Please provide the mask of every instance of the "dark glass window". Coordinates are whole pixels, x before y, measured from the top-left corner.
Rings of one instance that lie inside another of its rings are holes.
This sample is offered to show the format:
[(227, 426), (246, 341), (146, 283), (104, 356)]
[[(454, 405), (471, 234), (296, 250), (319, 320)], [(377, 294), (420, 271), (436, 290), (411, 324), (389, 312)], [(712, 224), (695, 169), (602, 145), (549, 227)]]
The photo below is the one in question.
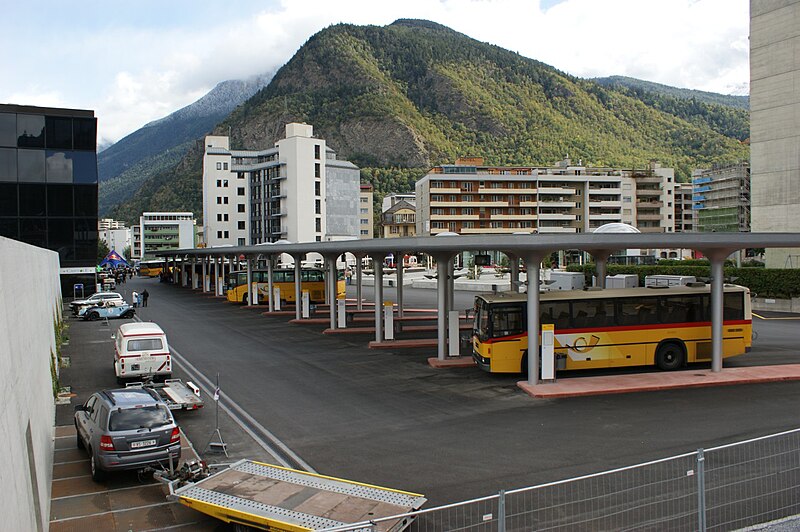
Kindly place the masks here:
[(0, 148), (0, 181), (6, 181), (17, 182), (17, 150), (13, 148)]
[(524, 312), (524, 307), (521, 305), (501, 305), (493, 307), (491, 317), (491, 337), (501, 337), (522, 334), (526, 329), (526, 322)]
[[(73, 185), (58, 185), (49, 185), (47, 189), (47, 212), (48, 216), (73, 216)], [(70, 221), (70, 230), (72, 225)]]
[(75, 151), (67, 154), (73, 163), (73, 182), (89, 184), (98, 182), (97, 165), (97, 158), (95, 152), (83, 152)]
[(320, 159), (320, 145), (314, 145), (314, 158), (316, 159)]
[(72, 149), (73, 136), (72, 131), (72, 118), (68, 117), (53, 117), (49, 116), (45, 118), (46, 128), (46, 147), (60, 149)]
[(18, 218), (0, 218), (0, 235), (5, 237), (19, 240), (18, 222)]
[(0, 216), (18, 216), (17, 197), (17, 185), (8, 183), (0, 183)]
[(17, 114), (17, 146), (29, 148), (44, 148), (45, 116)]
[(73, 123), (74, 149), (79, 150), (96, 150), (96, 118), (74, 118)]
[(321, 186), (320, 182), (315, 182), (315, 194), (316, 196), (320, 196), (321, 194)]
[[(81, 261), (89, 260), (91, 261), (96, 259), (98, 238), (97, 227), (97, 218), (75, 218), (74, 223), (75, 253), (76, 260)], [(76, 196), (78, 190), (76, 186)]]
[(618, 316), (617, 323), (620, 325), (649, 325), (658, 323), (657, 306), (657, 298), (632, 299), (621, 299), (618, 303)]
[(321, 175), (321, 167), (320, 163), (315, 163), (315, 178), (319, 178)]
[(57, 220), (53, 219), (49, 219), (48, 224), (48, 248), (57, 252), (62, 263), (74, 259), (73, 222), (71, 219), (63, 219)]
[(45, 182), (45, 150), (30, 150), (21, 149), (17, 150), (17, 164), (18, 180), (21, 182)]
[(30, 219), (26, 218), (22, 218), (20, 221), (20, 240), (27, 243), (40, 247), (47, 247), (47, 223), (45, 218), (34, 218)]
[(46, 178), (48, 183), (73, 183), (73, 170), (74, 166), (73, 161), (70, 157), (72, 152), (46, 150)]
[(18, 189), (19, 193), (19, 216), (44, 216), (46, 211), (46, 185), (42, 184), (20, 184)]
[(17, 137), (16, 114), (12, 113), (0, 113), (0, 146), (5, 147), (17, 147)]
[(97, 201), (97, 187), (89, 185), (74, 185), (73, 192), (74, 196), (75, 214), (77, 216), (87, 216), (96, 218), (98, 206)]

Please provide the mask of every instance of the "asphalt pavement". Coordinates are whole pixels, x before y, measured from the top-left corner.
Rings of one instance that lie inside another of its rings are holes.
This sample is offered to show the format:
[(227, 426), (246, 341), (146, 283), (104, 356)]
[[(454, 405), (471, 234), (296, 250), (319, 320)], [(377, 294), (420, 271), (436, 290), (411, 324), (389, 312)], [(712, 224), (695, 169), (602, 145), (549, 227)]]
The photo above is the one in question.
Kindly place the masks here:
[[(519, 375), (489, 375), (476, 368), (432, 369), (426, 359), (436, 353), (425, 349), (369, 350), (367, 336), (321, 334), (326, 325), (288, 324), (288, 317), (263, 316), (260, 309), (245, 308), (189, 289), (163, 284), (154, 279), (134, 279), (119, 287), (123, 291), (149, 289), (149, 307), (138, 310), (140, 319), (156, 321), (166, 331), (172, 347), (208, 381), (219, 377), (225, 403), (244, 423), (255, 438), (293, 452), (276, 458), (291, 461), (293, 455), (319, 473), (426, 494), (433, 506), (517, 488), (592, 473), (794, 428), (799, 424), (796, 409), (800, 396), (800, 383), (789, 382), (560, 399), (532, 399), (516, 386)], [(758, 340), (751, 354), (724, 361), (726, 366), (800, 362), (795, 344), (794, 321), (757, 321)], [(243, 451), (252, 450), (254, 459), (266, 454), (253, 438), (232, 423), (223, 430), (232, 446), (239, 438), (251, 438)], [(407, 306), (434, 306), (435, 291), (405, 289)], [(208, 435), (214, 423), (207, 408), (195, 432)], [(456, 292), (456, 308), (470, 308), (474, 293)], [(105, 370), (113, 382), (110, 357)]]

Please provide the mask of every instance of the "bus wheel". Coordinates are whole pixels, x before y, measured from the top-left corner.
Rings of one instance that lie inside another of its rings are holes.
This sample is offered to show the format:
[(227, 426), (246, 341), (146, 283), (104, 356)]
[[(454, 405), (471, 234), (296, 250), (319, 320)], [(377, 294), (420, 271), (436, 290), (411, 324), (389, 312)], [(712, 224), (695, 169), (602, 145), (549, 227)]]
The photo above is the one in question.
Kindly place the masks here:
[(685, 358), (685, 354), (682, 346), (676, 342), (665, 342), (658, 347), (655, 358), (656, 364), (661, 370), (675, 370), (682, 366)]
[(245, 305), (249, 304), (248, 303), (248, 295), (246, 292), (244, 295), (243, 293), (242, 302)]

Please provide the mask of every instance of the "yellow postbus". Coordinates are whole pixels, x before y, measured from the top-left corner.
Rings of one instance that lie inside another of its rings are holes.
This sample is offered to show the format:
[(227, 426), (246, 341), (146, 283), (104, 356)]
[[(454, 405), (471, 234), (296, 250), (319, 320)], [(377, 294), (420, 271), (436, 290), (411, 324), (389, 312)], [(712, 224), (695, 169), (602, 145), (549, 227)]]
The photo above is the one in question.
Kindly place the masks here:
[[(301, 273), (301, 291), (309, 290), (309, 298), (312, 303), (325, 303), (325, 271), (317, 268), (302, 268)], [(291, 268), (274, 268), (273, 273), (273, 288), (280, 288), (280, 298), (282, 302), (295, 302), (295, 270)], [(247, 271), (235, 271), (229, 274), (226, 287), (227, 301), (244, 303), (248, 303), (247, 276)], [(268, 280), (268, 270), (262, 269), (251, 271), (252, 282), (257, 283), (259, 298), (259, 302), (268, 302), (270, 298)], [(339, 270), (337, 278), (337, 297), (344, 297), (346, 292), (344, 273)]]
[[(688, 363), (710, 361), (712, 355), (710, 305), (710, 286), (697, 284), (701, 286), (545, 292), (540, 297), (540, 323), (554, 324), (556, 368), (562, 370), (654, 365), (663, 370), (675, 370)], [(506, 373), (527, 372), (527, 294), (499, 293), (476, 296), (472, 341), (473, 357), (481, 368), (490, 372)], [(749, 288), (725, 284), (723, 303), (723, 358), (738, 355), (749, 351), (752, 338), (752, 321)]]
[(145, 260), (140, 262), (139, 263), (139, 276), (144, 277), (156, 277), (160, 276), (165, 269), (166, 265), (164, 260)]

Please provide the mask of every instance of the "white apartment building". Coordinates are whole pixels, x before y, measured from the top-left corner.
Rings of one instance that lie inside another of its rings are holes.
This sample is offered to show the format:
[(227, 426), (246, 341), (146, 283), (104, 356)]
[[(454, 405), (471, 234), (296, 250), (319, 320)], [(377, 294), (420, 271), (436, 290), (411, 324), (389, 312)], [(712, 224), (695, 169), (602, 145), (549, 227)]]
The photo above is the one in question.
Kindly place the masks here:
[(126, 226), (124, 221), (115, 220), (110, 218), (99, 219), (98, 226), (98, 231), (111, 230), (123, 229), (127, 227)]
[[(104, 240), (110, 250), (116, 250), (119, 254), (124, 255), (124, 251), (127, 247), (132, 246), (132, 232), (131, 228), (123, 228), (119, 229), (101, 229), (98, 235), (100, 240)], [(126, 260), (132, 258), (125, 256)]]
[(373, 186), (369, 184), (360, 184), (359, 211), (359, 239), (369, 239), (373, 238), (373, 231), (374, 209), (373, 203), (374, 197)]
[(132, 227), (132, 259), (146, 260), (156, 258), (155, 252), (189, 248), (195, 248), (195, 222), (193, 212), (144, 212), (140, 218), (140, 224)]
[(414, 193), (390, 193), (385, 196), (382, 201), (382, 213), (384, 213), (400, 201), (404, 201), (413, 206), (417, 205), (416, 204), (416, 197)]
[(567, 159), (552, 167), (493, 167), (484, 165), (481, 157), (458, 159), (455, 165), (436, 166), (416, 184), (417, 235), (434, 235), (447, 231), (462, 234), (508, 234), (524, 231), (543, 233), (570, 233), (589, 232), (606, 223), (621, 222), (635, 226), (642, 232), (674, 232), (674, 171), (652, 163), (648, 169), (633, 170), (587, 167), (580, 164), (574, 165)]
[(325, 141), (313, 137), (313, 126), (305, 124), (291, 123), (286, 125), (286, 138), (279, 140), (273, 148), (259, 151), (243, 150), (230, 150), (228, 137), (206, 136), (203, 177), (204, 231), (206, 246), (249, 245), (285, 239), (292, 242), (308, 242), (359, 237), (360, 173), (358, 167), (347, 161), (337, 160), (335, 152), (327, 147)]

